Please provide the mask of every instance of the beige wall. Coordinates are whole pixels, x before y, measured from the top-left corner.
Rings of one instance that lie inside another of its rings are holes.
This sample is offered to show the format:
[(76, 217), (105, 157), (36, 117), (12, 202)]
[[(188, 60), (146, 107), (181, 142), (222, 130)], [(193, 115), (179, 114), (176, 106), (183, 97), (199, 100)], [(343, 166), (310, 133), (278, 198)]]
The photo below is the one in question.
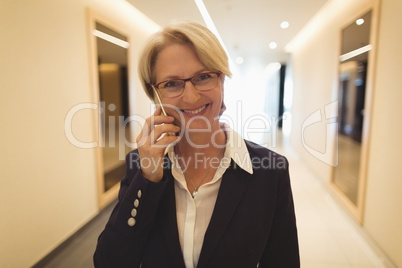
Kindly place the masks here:
[(377, 69), (377, 73), (375, 77), (375, 89), (373, 111), (373, 121), (371, 133), (370, 152), (368, 167), (368, 179), (364, 226), (380, 245), (394, 261), (398, 267), (402, 267), (402, 231), (401, 227), (402, 219), (402, 166), (401, 161), (402, 143), (401, 139), (402, 127), (402, 107), (401, 103), (402, 97), (401, 83), (402, 57), (401, 45), (402, 41), (402, 32), (399, 27), (402, 23), (402, 0), (383, 0), (381, 11), (381, 20), (379, 34)]
[[(402, 54), (400, 50), (402, 35), (398, 28), (402, 23), (402, 2), (398, 0), (382, 0), (380, 12), (379, 36), (376, 72), (374, 78), (371, 129), (371, 133), (369, 141), (367, 184), (364, 213), (363, 229), (398, 267), (402, 267), (402, 253), (400, 243), (402, 239), (402, 230), (400, 226), (402, 219), (402, 196), (399, 192), (402, 188), (402, 165), (400, 164), (402, 147), (400, 137), (402, 130), (402, 124), (399, 118), (402, 114), (402, 106), (398, 103), (402, 99), (399, 80), (402, 68)], [(294, 94), (292, 113), (293, 118), (291, 140), (292, 144), (311, 168), (325, 183), (329, 183), (331, 176), (331, 165), (322, 161), (325, 157), (315, 157), (306, 150), (306, 146), (301, 142), (303, 138), (309, 147), (325, 153), (327, 138), (326, 126), (333, 121), (326, 120), (324, 107), (336, 100), (338, 69), (338, 57), (340, 49), (340, 30), (357, 16), (362, 15), (373, 1), (367, 0), (346, 1), (342, 0), (330, 0), (317, 16), (311, 25), (289, 45), (292, 55)], [(317, 110), (321, 111), (323, 120), (304, 129), (303, 125), (309, 117)], [(330, 155), (334, 153), (333, 149), (328, 151)]]
[[(90, 7), (113, 21), (128, 32), (132, 45), (130, 76), (132, 80), (136, 75), (136, 59), (139, 48), (150, 33), (159, 27), (147, 20), (124, 0), (41, 0), (39, 1), (0, 1), (0, 26), (1, 30), (0, 55), (0, 94), (1, 106), (0, 121), (1, 127), (0, 152), (0, 267), (29, 267), (38, 261), (93, 217), (98, 211), (95, 150), (91, 149), (83, 149), (73, 146), (67, 139), (64, 132), (64, 121), (67, 113), (71, 108), (80, 103), (94, 101), (91, 87), (86, 7)], [(94, 121), (93, 113), (87, 110), (78, 113), (73, 119), (73, 134), (82, 141), (94, 141), (96, 137), (93, 125)], [(141, 90), (139, 83), (135, 82), (130, 85), (132, 105), (131, 112), (149, 114), (149, 102)]]

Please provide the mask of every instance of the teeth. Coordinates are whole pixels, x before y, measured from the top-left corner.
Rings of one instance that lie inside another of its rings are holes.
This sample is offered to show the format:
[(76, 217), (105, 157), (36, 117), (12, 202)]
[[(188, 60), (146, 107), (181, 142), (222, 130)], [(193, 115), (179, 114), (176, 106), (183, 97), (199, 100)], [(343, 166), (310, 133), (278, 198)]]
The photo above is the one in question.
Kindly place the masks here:
[(205, 109), (207, 105), (204, 106), (196, 110), (190, 110), (192, 111), (188, 110), (182, 110), (183, 112), (192, 114), (196, 114), (200, 112)]

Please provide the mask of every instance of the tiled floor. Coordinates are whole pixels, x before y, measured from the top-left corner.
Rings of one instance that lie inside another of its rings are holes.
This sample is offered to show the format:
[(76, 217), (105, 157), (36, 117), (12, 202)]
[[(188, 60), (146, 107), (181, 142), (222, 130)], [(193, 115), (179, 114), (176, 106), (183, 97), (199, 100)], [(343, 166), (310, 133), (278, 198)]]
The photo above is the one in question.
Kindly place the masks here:
[(374, 244), (369, 239), (358, 224), (343, 210), (340, 205), (328, 192), (321, 181), (315, 177), (298, 157), (293, 153), (285, 150), (285, 154), (289, 160), (290, 164), (290, 169), (299, 236), (301, 263), (303, 268), (376, 268), (383, 267), (389, 268), (394, 267), (382, 254)]
[[(292, 152), (286, 150), (285, 155), (289, 158), (292, 184), (298, 225), (301, 260), (302, 268), (394, 268), (368, 240), (360, 228), (328, 193), (322, 184)], [(92, 267), (92, 257), (97, 237), (102, 229), (110, 213), (110, 207), (88, 228), (77, 237), (61, 252), (46, 264), (39, 267), (76, 268), (86, 268)], [(282, 148), (276, 151), (283, 152)]]
[(34, 266), (33, 268), (89, 268), (93, 267), (93, 261), (92, 259), (96, 244), (97, 239), (104, 227), (116, 202), (106, 207), (96, 218), (96, 220), (92, 221), (82, 229), (78, 235), (71, 239), (64, 249), (51, 258)]

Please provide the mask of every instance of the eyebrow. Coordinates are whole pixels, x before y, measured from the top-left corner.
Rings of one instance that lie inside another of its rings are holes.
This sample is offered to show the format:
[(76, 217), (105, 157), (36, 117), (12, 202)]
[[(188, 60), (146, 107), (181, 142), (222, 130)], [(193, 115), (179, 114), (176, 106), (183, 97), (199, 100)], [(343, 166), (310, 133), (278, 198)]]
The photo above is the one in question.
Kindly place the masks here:
[[(162, 82), (167, 80), (176, 79), (187, 79), (188, 77), (184, 78), (180, 78), (179, 76), (174, 75), (170, 75), (165, 78), (160, 81)], [(199, 70), (189, 77), (194, 77), (192, 76), (202, 73), (206, 71), (210, 71), (206, 68), (206, 67)]]

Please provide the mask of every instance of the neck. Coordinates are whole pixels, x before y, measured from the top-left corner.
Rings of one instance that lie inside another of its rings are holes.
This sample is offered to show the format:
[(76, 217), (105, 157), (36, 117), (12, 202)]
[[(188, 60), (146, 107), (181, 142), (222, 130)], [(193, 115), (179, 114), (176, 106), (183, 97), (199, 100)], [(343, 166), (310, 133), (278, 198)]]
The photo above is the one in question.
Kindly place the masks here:
[(225, 147), (226, 141), (226, 135), (223, 129), (220, 128), (219, 130), (208, 132), (201, 132), (185, 133), (183, 137), (176, 146), (179, 152), (181, 153), (183, 157), (192, 155), (196, 153), (213, 154)]
[(176, 158), (179, 162), (186, 180), (188, 189), (193, 197), (197, 195), (199, 187), (203, 184), (212, 180), (225, 151), (226, 139), (226, 135), (223, 129), (220, 128), (218, 131), (209, 133), (199, 132), (197, 136), (192, 136), (190, 141), (188, 137), (184, 136), (175, 147)]

